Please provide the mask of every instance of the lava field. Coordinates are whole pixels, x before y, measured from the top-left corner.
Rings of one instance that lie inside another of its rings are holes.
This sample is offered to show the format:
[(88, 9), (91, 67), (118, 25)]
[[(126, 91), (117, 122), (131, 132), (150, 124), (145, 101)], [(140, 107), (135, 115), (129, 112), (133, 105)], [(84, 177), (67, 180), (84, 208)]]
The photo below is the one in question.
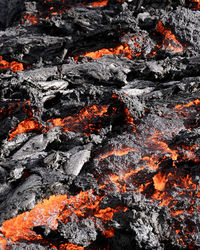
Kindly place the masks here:
[(105, 0), (101, 1), (83, 0), (1, 0), (0, 5), (0, 207), (0, 250), (47, 250), (144, 250), (177, 250), (181, 249), (196, 250), (200, 249), (200, 47), (200, 0)]

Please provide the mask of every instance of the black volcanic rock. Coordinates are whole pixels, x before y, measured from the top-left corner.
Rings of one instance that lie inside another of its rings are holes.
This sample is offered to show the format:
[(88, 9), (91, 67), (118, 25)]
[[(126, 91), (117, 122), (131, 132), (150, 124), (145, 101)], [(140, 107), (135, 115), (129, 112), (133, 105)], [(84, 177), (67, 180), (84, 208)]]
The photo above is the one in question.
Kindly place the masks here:
[(166, 25), (173, 27), (173, 30), (179, 39), (188, 46), (189, 45), (193, 47), (193, 49), (199, 53), (200, 43), (199, 33), (200, 29), (199, 25), (200, 19), (200, 15), (199, 11), (195, 11), (195, 12), (189, 9), (183, 8), (176, 8), (178, 9), (174, 11), (169, 14), (170, 15), (165, 15), (162, 19), (163, 24)]
[(21, 13), (25, 6), (24, 5), (24, 1), (22, 0), (2, 0), (0, 3), (0, 28), (4, 28), (8, 27), (13, 24), (16, 20), (17, 19), (19, 19), (21, 15)]

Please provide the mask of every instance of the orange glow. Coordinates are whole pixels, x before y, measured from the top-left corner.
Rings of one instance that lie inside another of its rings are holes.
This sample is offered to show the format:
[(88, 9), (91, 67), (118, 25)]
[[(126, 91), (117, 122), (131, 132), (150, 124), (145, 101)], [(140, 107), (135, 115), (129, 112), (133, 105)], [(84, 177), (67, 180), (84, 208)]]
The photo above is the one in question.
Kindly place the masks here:
[[(47, 20), (50, 19), (51, 16), (60, 15), (64, 14), (66, 11), (66, 7), (65, 2), (64, 0), (60, 0), (61, 4), (60, 9), (59, 9), (55, 11), (53, 6), (49, 7), (48, 12), (48, 14), (41, 12), (40, 11), (40, 15), (27, 13), (25, 14), (21, 23), (24, 24), (26, 19), (26, 23), (31, 24), (35, 24), (39, 22), (40, 22), (41, 19), (44, 18)], [(87, 4), (79, 3), (70, 6), (77, 6), (94, 7), (92, 8), (98, 7), (102, 7), (107, 5), (108, 1), (109, 0), (105, 0), (101, 1), (96, 1), (92, 3)], [(45, 5), (48, 1), (48, 3), (53, 2), (50, 0), (44, 0)]]
[(23, 71), (24, 69), (23, 64), (21, 63), (15, 62), (17, 61), (9, 62), (8, 62), (2, 59), (2, 56), (0, 56), (0, 69), (6, 69), (4, 70), (12, 69), (13, 72), (17, 72), (19, 69), (19, 71)]
[(108, 157), (112, 155), (119, 156), (127, 155), (129, 152), (136, 151), (136, 150), (135, 148), (123, 147), (121, 145), (119, 149), (114, 149), (114, 148), (112, 149), (108, 152), (100, 156), (99, 159), (103, 159)]
[(200, 9), (200, 0), (190, 0), (190, 1), (195, 3), (196, 5), (194, 9)]
[(59, 250), (84, 250), (84, 247), (79, 246), (71, 243), (65, 243), (67, 244), (62, 244), (59, 246)]
[[(113, 219), (114, 214), (118, 212), (125, 212), (127, 208), (118, 206), (113, 208), (109, 207), (101, 208), (101, 203), (107, 190), (117, 191), (121, 194), (128, 191), (135, 192), (141, 192), (153, 201), (158, 201), (159, 206), (168, 206), (171, 216), (179, 216), (183, 213), (189, 216), (195, 211), (200, 211), (200, 207), (194, 203), (196, 198), (200, 198), (200, 190), (197, 194), (197, 187), (196, 180), (191, 177), (189, 168), (179, 166), (176, 161), (191, 160), (198, 163), (199, 146), (195, 144), (191, 146), (181, 145), (172, 150), (167, 143), (167, 133), (161, 132), (158, 129), (153, 135), (146, 131), (138, 137), (140, 139), (142, 135), (148, 135), (147, 139), (141, 138), (145, 145), (140, 148), (136, 143), (135, 148), (122, 145), (116, 148), (111, 144), (109, 152), (95, 157), (101, 161), (110, 156), (119, 157), (127, 155), (132, 152), (138, 153), (140, 157), (136, 165), (135, 161), (129, 163), (130, 155), (124, 159), (120, 159), (121, 169), (117, 166), (119, 158), (113, 162), (116, 171), (110, 175), (106, 173), (103, 182), (104, 174), (98, 181), (102, 181), (99, 186), (100, 191), (97, 196), (94, 190), (85, 191), (73, 196), (64, 195), (52, 196), (48, 200), (44, 200), (38, 204), (29, 212), (23, 213), (12, 219), (5, 221), (0, 229), (3, 235), (10, 242), (18, 242), (35, 241), (42, 242), (42, 237), (31, 230), (32, 226), (45, 225), (54, 230), (58, 227), (58, 220), (65, 224), (72, 221), (76, 222), (89, 217), (94, 223), (97, 230), (101, 231), (104, 236), (108, 238), (114, 236), (114, 229), (110, 227), (108, 222)], [(102, 122), (99, 118), (103, 117), (107, 119), (113, 112), (117, 112), (117, 108), (110, 106), (100, 106), (95, 105), (83, 108), (76, 114), (63, 118), (53, 118), (47, 121), (43, 131), (41, 125), (33, 117), (33, 112), (29, 109), (25, 110), (29, 117), (24, 121), (18, 124), (16, 128), (11, 131), (10, 140), (20, 133), (24, 133), (33, 131), (46, 132), (50, 129), (57, 126), (61, 127), (65, 131), (75, 131), (89, 134), (100, 130), (102, 126)], [(174, 113), (180, 110), (194, 106), (199, 106), (200, 100), (197, 99), (186, 104), (174, 106)], [(26, 104), (30, 105), (30, 102), (9, 104), (7, 109), (0, 111), (1, 116), (5, 111), (9, 113), (19, 107), (27, 108), (23, 105)], [(135, 128), (134, 120), (129, 110), (125, 106), (124, 111), (125, 122), (129, 126)], [(182, 196), (187, 198), (190, 205), (184, 209), (176, 205)], [(83, 248), (70, 243), (59, 245), (59, 249), (74, 249), (83, 250)], [(114, 102), (122, 102), (116, 94), (113, 94)], [(7, 244), (5, 239), (0, 237), (0, 244), (4, 245)], [(145, 155), (144, 147), (150, 150), (147, 152), (154, 152), (150, 155)], [(173, 229), (183, 234), (185, 229), (180, 229), (177, 227)], [(107, 163), (113, 159), (106, 159)], [(137, 138), (137, 134), (134, 134), (134, 138)], [(136, 131), (133, 128), (132, 132)]]
[(147, 187), (150, 183), (151, 182), (146, 182), (148, 183), (143, 184), (138, 187), (138, 190), (136, 190), (136, 193), (140, 193), (139, 192), (143, 193)]
[(38, 121), (34, 119), (32, 113), (29, 114), (30, 117), (23, 121), (18, 124), (16, 128), (12, 129), (10, 134), (9, 137), (9, 141), (11, 140), (18, 134), (30, 132), (38, 131), (45, 133), (49, 130), (57, 126), (61, 127), (63, 128), (65, 132), (71, 131), (78, 132), (82, 132), (88, 135), (93, 132), (97, 132), (100, 131), (101, 125), (100, 121), (98, 124), (98, 119), (102, 117), (108, 117), (107, 111), (108, 111), (109, 106), (102, 106), (94, 105), (90, 107), (85, 107), (81, 109), (79, 113), (74, 116), (69, 116), (65, 118), (55, 118), (51, 119), (46, 122), (46, 126), (42, 131), (42, 125), (38, 123)]
[(108, 2), (108, 0), (104, 0), (106, 1), (98, 1), (100, 2), (96, 1), (91, 4), (92, 7), (99, 7), (106, 6)]
[(200, 99), (195, 99), (197, 100), (194, 100), (188, 103), (183, 105), (179, 104), (174, 107), (173, 108), (173, 109), (182, 110), (182, 109), (190, 107), (194, 105), (196, 106), (200, 105)]
[(184, 46), (177, 40), (175, 36), (171, 31), (171, 30), (168, 29), (164, 27), (161, 21), (159, 21), (156, 28), (156, 31), (160, 33), (164, 36), (163, 43), (162, 45), (164, 46), (166, 50), (173, 50), (175, 52), (182, 52), (184, 50)]
[(160, 162), (157, 161), (159, 161), (159, 157), (157, 157), (154, 155), (150, 156), (152, 157), (146, 156), (141, 159), (144, 161), (146, 161), (146, 166), (148, 166), (153, 170), (157, 170), (159, 168)]
[(167, 143), (164, 142), (160, 140), (160, 136), (159, 131), (156, 131), (154, 135), (149, 139), (149, 142), (153, 142), (155, 147), (156, 148), (157, 148), (163, 151), (163, 153), (167, 153), (171, 154), (171, 159), (173, 160), (177, 160), (178, 156), (177, 150), (172, 150), (168, 147)]
[(107, 221), (111, 220), (113, 217), (114, 213), (115, 213), (122, 210), (122, 208), (120, 207), (115, 208), (115, 209), (108, 207), (109, 208), (99, 210), (95, 215), (95, 217), (101, 218), (102, 220), (106, 222)]
[(66, 131), (64, 132), (72, 131), (77, 132), (81, 132), (85, 131), (85, 134), (89, 134), (93, 131), (99, 131), (100, 129), (98, 126), (97, 128), (93, 122), (93, 120), (96, 118), (104, 117), (108, 116), (107, 112), (109, 106), (100, 106), (94, 105), (90, 107), (86, 107), (80, 110), (80, 111), (77, 115), (73, 116), (69, 116), (63, 119), (59, 118), (51, 119), (46, 122), (50, 124), (50, 125), (46, 127), (47, 128), (42, 131), (45, 132), (50, 129), (57, 126), (61, 126)]
[[(67, 197), (67, 195), (58, 195), (56, 196), (52, 195), (47, 201), (46, 199), (39, 203), (29, 212), (23, 213), (12, 219), (5, 221), (0, 229), (5, 237), (13, 242), (19, 242), (23, 240), (30, 241), (36, 240), (40, 242), (42, 239), (42, 237), (31, 230), (32, 227), (41, 225), (45, 225), (49, 227), (54, 230), (57, 228), (58, 224), (57, 219), (58, 219), (64, 223), (67, 223), (68, 217), (72, 215), (79, 218), (90, 217), (101, 219), (103, 225), (113, 218), (114, 213), (121, 211), (125, 211), (128, 209), (120, 207), (100, 209), (99, 204), (103, 197), (100, 197), (94, 194), (92, 190), (88, 190), (90, 191), (80, 192), (78, 195), (74, 196)], [(110, 230), (103, 230), (105, 236), (112, 237), (112, 229)], [(73, 247), (71, 249), (79, 249), (74, 245), (66, 244), (60, 246), (65, 247)]]
[(166, 197), (164, 191), (163, 193), (159, 191), (157, 191), (151, 196), (152, 200), (157, 200), (162, 202), (158, 205), (161, 206), (168, 206), (171, 201), (173, 198), (171, 197)]
[[(31, 230), (31, 228), (37, 225), (42, 225), (44, 224), (52, 228), (52, 229), (56, 229), (58, 224), (57, 223), (57, 215), (60, 211), (60, 209), (64, 206), (65, 202), (66, 199), (67, 201), (67, 197), (66, 195), (62, 195), (54, 196), (54, 195), (49, 198), (49, 200), (44, 200), (36, 205), (30, 212), (26, 212), (21, 214), (14, 218), (6, 221), (2, 224), (1, 230), (5, 237), (13, 242), (19, 242), (21, 238), (22, 239), (29, 240), (34, 240), (36, 239), (39, 240), (43, 238)], [(51, 216), (51, 221), (47, 221), (49, 220), (49, 216)]]
[(89, 57), (90, 57), (94, 59), (98, 59), (103, 56), (107, 54), (108, 55), (122, 55), (122, 54), (128, 58), (128, 59), (132, 59), (132, 52), (128, 44), (125, 43), (124, 45), (120, 45), (115, 48), (103, 49), (93, 52), (87, 52), (82, 56)]
[(157, 173), (159, 174), (157, 174), (153, 177), (154, 185), (155, 189), (161, 191), (163, 191), (165, 188), (165, 186), (168, 180), (165, 175), (160, 172)]
[[(191, 177), (189, 177), (189, 175), (184, 176), (180, 176), (176, 171), (174, 174), (170, 173), (169, 174), (164, 176), (163, 174), (159, 173), (157, 175), (159, 174), (159, 176), (155, 178), (153, 178), (155, 189), (156, 187), (156, 192), (152, 195), (152, 199), (161, 201), (162, 202), (158, 205), (160, 206), (164, 206), (162, 205), (168, 206), (171, 201), (173, 201), (174, 197), (172, 197), (170, 193), (166, 188), (166, 183), (169, 182), (172, 186), (180, 188), (184, 190), (186, 190), (181, 193), (177, 194), (177, 197), (179, 197), (187, 192), (187, 194), (190, 190), (191, 194), (191, 198), (194, 195), (192, 191), (195, 191), (197, 188), (196, 184), (194, 184)], [(174, 216), (181, 214), (180, 210), (176, 211), (171, 211)], [(192, 212), (191, 208), (190, 210), (186, 210), (190, 213)], [(173, 208), (173, 206), (171, 207), (170, 205), (170, 208)], [(163, 190), (166, 189), (165, 191)]]
[(18, 124), (18, 125), (15, 129), (11, 130), (11, 132), (9, 136), (10, 138), (7, 140), (9, 141), (13, 139), (17, 134), (25, 133), (35, 131), (41, 131), (42, 125), (39, 124), (37, 120), (35, 120), (32, 118), (27, 118), (27, 119)]
[(126, 116), (125, 120), (126, 119), (127, 124), (132, 125), (133, 126), (132, 130), (134, 131), (132, 132), (136, 132), (136, 127), (134, 123), (134, 120), (131, 113), (129, 109), (125, 107), (124, 110)]
[[(143, 166), (141, 167), (140, 167), (136, 169), (130, 169), (129, 171), (125, 172), (122, 173), (118, 175), (114, 174), (111, 175), (109, 179), (110, 179), (111, 183), (115, 184), (118, 190), (118, 191), (125, 192), (127, 191), (126, 182), (128, 179), (129, 178), (135, 174), (145, 169), (146, 167), (147, 166)], [(107, 183), (109, 183), (108, 181)], [(103, 188), (105, 188), (104, 186)]]
[(196, 153), (199, 148), (198, 145), (187, 146), (183, 145), (180, 147), (184, 150), (183, 155), (183, 159), (185, 160), (189, 159), (187, 160), (193, 160), (194, 162), (198, 162), (200, 161), (199, 157), (197, 157)]
[[(26, 13), (24, 17), (24, 19), (28, 21), (28, 23), (33, 24), (39, 23), (38, 22), (39, 20), (39, 16), (38, 15), (34, 15), (28, 14)], [(25, 21), (21, 22), (24, 23), (24, 22)]]
[(8, 244), (7, 240), (1, 237), (0, 238), (0, 248), (3, 250), (5, 249), (6, 250), (6, 245)]
[[(176, 211), (171, 211), (170, 214), (174, 216), (177, 216), (184, 213), (184, 211), (183, 210), (180, 210)], [(179, 230), (175, 230), (179, 232), (181, 231)], [(177, 232), (177, 234), (178, 234), (178, 233)]]
[(112, 228), (111, 230), (107, 230), (102, 232), (102, 233), (106, 238), (110, 238), (114, 236), (114, 231)]

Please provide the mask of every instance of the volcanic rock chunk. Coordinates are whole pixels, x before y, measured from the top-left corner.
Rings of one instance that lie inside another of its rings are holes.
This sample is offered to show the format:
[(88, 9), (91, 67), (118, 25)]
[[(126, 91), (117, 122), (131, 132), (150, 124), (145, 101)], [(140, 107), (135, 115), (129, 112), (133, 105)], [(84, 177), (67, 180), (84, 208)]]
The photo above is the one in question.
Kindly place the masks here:
[(199, 25), (200, 19), (200, 15), (199, 11), (193, 11), (189, 9), (183, 8), (176, 8), (178, 9), (172, 12), (168, 15), (163, 17), (162, 21), (164, 25), (168, 25), (173, 28), (174, 31), (177, 36), (183, 43), (191, 45), (195, 51), (196, 50), (199, 54), (200, 50), (200, 36), (199, 38), (200, 29)]
[(120, 86), (126, 83), (126, 75), (130, 72), (129, 65), (131, 65), (131, 62), (126, 59), (118, 59), (114, 57), (110, 56), (103, 56), (105, 57), (101, 58), (97, 61), (90, 62), (83, 64), (79, 64), (75, 66), (63, 65), (62, 69), (62, 73), (68, 80), (74, 84), (81, 84), (84, 78), (84, 84), (88, 83), (92, 83), (95, 85), (105, 84), (109, 86), (110, 85), (118, 85)]
[(31, 209), (35, 206), (36, 202), (36, 195), (40, 195), (40, 190), (42, 186), (41, 178), (37, 175), (31, 175), (22, 185), (18, 186), (14, 192), (9, 192), (11, 193), (7, 194), (7, 199), (2, 202), (0, 206), (0, 210), (2, 211), (1, 216), (1, 221), (5, 220), (5, 219), (8, 215), (8, 210), (9, 212), (9, 216), (13, 217), (17, 215), (20, 211), (25, 211)]
[(1, 0), (0, 5), (0, 27), (4, 27), (3, 28), (10, 26), (16, 20), (16, 16), (18, 19), (20, 16), (20, 14), (24, 7), (24, 1), (22, 0)]
[(87, 219), (84, 219), (79, 222), (74, 222), (68, 223), (65, 225), (61, 223), (59, 223), (58, 229), (63, 237), (70, 242), (75, 244), (84, 246), (85, 247), (89, 245), (91, 241), (93, 241), (96, 239), (97, 235), (97, 234), (94, 222), (89, 218), (85, 218)]
[(30, 139), (25, 145), (13, 155), (13, 158), (16, 160), (20, 160), (28, 158), (38, 158), (41, 156), (39, 155), (44, 156), (44, 153), (41, 152), (46, 148), (47, 144), (47, 141), (44, 135), (39, 135)]
[(20, 249), (27, 250), (44, 250), (47, 249), (40, 244), (34, 244), (34, 243), (26, 245), (28, 244), (25, 243), (18, 243), (14, 244), (8, 244), (9, 249), (12, 250), (16, 250)]
[(68, 151), (68, 152), (70, 155), (69, 159), (65, 165), (65, 170), (68, 175), (78, 175), (80, 172), (84, 164), (89, 160), (91, 151), (91, 145), (87, 145), (86, 147), (82, 149), (83, 148), (77, 147), (72, 149), (74, 150)]

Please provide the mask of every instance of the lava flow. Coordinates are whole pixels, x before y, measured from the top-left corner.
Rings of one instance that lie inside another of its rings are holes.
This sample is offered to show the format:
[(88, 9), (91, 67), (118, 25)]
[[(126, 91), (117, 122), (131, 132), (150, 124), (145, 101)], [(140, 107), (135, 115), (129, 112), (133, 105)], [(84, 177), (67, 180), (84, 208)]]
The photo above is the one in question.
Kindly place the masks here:
[(179, 110), (183, 110), (185, 108), (191, 107), (193, 105), (197, 106), (200, 105), (200, 99), (195, 99), (197, 100), (194, 100), (188, 103), (183, 105), (179, 104), (174, 107), (173, 109)]
[[(107, 222), (111, 220), (114, 214), (120, 211), (126, 211), (126, 208), (120, 207), (112, 208), (108, 207), (103, 209), (100, 208), (100, 203), (104, 196), (97, 196), (92, 190), (88, 190), (90, 191), (80, 192), (78, 195), (69, 197), (66, 195), (51, 196), (48, 200), (44, 200), (36, 205), (30, 212), (23, 213), (12, 219), (8, 220), (4, 222), (0, 229), (2, 234), (10, 241), (15, 242), (19, 242), (24, 240), (29, 241), (33, 241), (44, 242), (43, 238), (35, 233), (31, 228), (41, 225), (45, 225), (54, 230), (58, 227), (58, 220), (65, 224), (69, 221), (69, 217), (71, 222), (72, 218), (73, 218), (74, 223), (77, 223), (77, 218), (80, 222), (86, 216), (94, 222), (96, 227), (107, 237), (113, 237), (112, 229), (105, 228)], [(0, 238), (0, 243), (3, 245), (7, 244), (4, 238)], [(74, 246), (74, 249), (79, 249), (78, 246)]]
[(171, 50), (175, 52), (182, 52), (184, 50), (185, 46), (180, 43), (172, 32), (172, 31), (163, 26), (162, 22), (160, 20), (157, 25), (156, 30), (157, 32), (162, 34), (163, 38), (163, 41), (161, 46), (159, 45), (158, 47), (162, 47), (162, 46), (167, 50)]
[[(129, 59), (132, 59), (132, 52), (128, 44), (126, 43), (123, 44), (125, 45), (118, 45), (117, 47), (113, 48), (106, 49), (102, 49), (92, 52), (87, 52), (82, 55), (85, 57), (89, 57), (94, 59), (98, 59), (105, 55), (123, 55)], [(73, 58), (77, 61), (79, 57), (80, 56), (77, 56)]]
[[(125, 157), (131, 161), (128, 165), (126, 161), (117, 161), (118, 166), (115, 166), (115, 173), (108, 174), (106, 178), (99, 178), (99, 189), (103, 193), (97, 195), (93, 189), (87, 191), (81, 192), (74, 196), (62, 195), (52, 196), (48, 199), (44, 200), (38, 204), (29, 212), (22, 213), (16, 217), (4, 222), (0, 229), (3, 236), (0, 240), (2, 245), (10, 244), (6, 241), (15, 242), (21, 242), (25, 241), (34, 242), (35, 240), (44, 244), (48, 244), (43, 237), (35, 232), (33, 228), (41, 225), (45, 225), (55, 231), (59, 227), (58, 220), (66, 225), (68, 222), (73, 223), (81, 223), (85, 218), (90, 219), (94, 226), (106, 237), (112, 237), (114, 234), (112, 227), (107, 224), (117, 212), (126, 212), (127, 207), (121, 206), (101, 208), (101, 202), (106, 195), (108, 190), (123, 193), (130, 192), (141, 192), (153, 201), (158, 202), (159, 206), (167, 206), (170, 210), (171, 215), (178, 217), (183, 213), (183, 208), (178, 203), (179, 197), (184, 195), (188, 199), (189, 205), (184, 208), (184, 212), (187, 212), (189, 217), (194, 211), (200, 211), (200, 207), (194, 208), (193, 205), (196, 198), (200, 197), (200, 193), (196, 192), (197, 186), (193, 180), (189, 169), (180, 168), (177, 164), (182, 162), (196, 159), (199, 148), (197, 145), (189, 147), (183, 145), (171, 150), (167, 143), (162, 140), (163, 134), (157, 131), (145, 139), (142, 149), (136, 145), (136, 147), (121, 146), (117, 148), (112, 147), (108, 152), (98, 156), (98, 160), (101, 164), (110, 157), (117, 157), (118, 159)], [(85, 126), (92, 132), (94, 127), (88, 124), (88, 120), (91, 121), (94, 117), (107, 116), (108, 106), (98, 107), (96, 104), (90, 107), (82, 109), (77, 115), (68, 117), (63, 119), (58, 118), (47, 121), (54, 126), (61, 126), (67, 131), (85, 131)], [(142, 156), (144, 148), (151, 148), (152, 156), (144, 155), (135, 167), (131, 159), (130, 154), (138, 154)], [(195, 105), (198, 109), (199, 101), (195, 100), (186, 104), (176, 106), (173, 110), (181, 109)], [(144, 171), (153, 173), (141, 184)], [(132, 125), (133, 121), (130, 116), (130, 111), (126, 107), (126, 113), (129, 117), (127, 125)], [(170, 167), (166, 171), (163, 165), (168, 158)], [(190, 232), (188, 228), (182, 229), (187, 236), (190, 237)], [(184, 246), (184, 240), (177, 233), (177, 238)], [(120, 164), (124, 165), (124, 170), (119, 170)], [(73, 241), (65, 244), (65, 248), (69, 244), (73, 244)], [(132, 134), (138, 135), (132, 130)], [(79, 247), (74, 245), (75, 250)], [(180, 232), (178, 227), (175, 229)], [(55, 245), (61, 250), (60, 246)], [(153, 191), (150, 194), (149, 189)], [(114, 94), (114, 98), (118, 97)], [(35, 126), (34, 122), (30, 121)], [(181, 154), (185, 155), (182, 158)], [(191, 158), (191, 151), (193, 155)]]
[[(115, 164), (119, 162), (115, 167), (116, 174), (111, 174), (105, 183), (112, 183), (118, 192), (127, 192), (132, 190), (132, 184), (137, 188), (136, 193), (140, 192), (154, 201), (158, 202), (159, 206), (167, 206), (170, 210), (171, 215), (178, 217), (185, 213), (188, 219), (195, 213), (200, 212), (200, 206), (195, 201), (199, 199), (200, 193), (198, 190), (198, 183), (193, 178), (193, 174), (191, 170), (180, 163), (183, 161), (193, 165), (193, 171), (198, 168), (198, 164), (200, 160), (199, 156), (200, 150), (199, 146), (195, 144), (191, 146), (183, 145), (176, 145), (174, 149), (170, 149), (167, 143), (162, 140), (163, 134), (156, 130), (156, 133), (145, 140), (142, 148), (137, 147), (133, 148), (126, 146), (116, 148), (112, 147), (107, 153), (103, 153), (99, 158), (102, 167), (107, 162), (106, 158), (110, 157), (109, 163), (113, 159), (113, 155), (117, 158), (124, 157), (122, 161), (115, 161)], [(177, 235), (177, 239), (183, 247), (185, 245), (184, 241), (189, 239), (192, 240), (192, 233), (190, 228), (182, 228), (181, 224), (175, 228), (179, 228)], [(130, 161), (132, 153), (142, 154), (144, 149), (148, 146), (150, 147), (152, 152), (156, 152), (150, 156), (144, 156), (137, 165), (131, 163)], [(179, 110), (183, 110), (186, 108), (195, 107), (197, 112), (199, 111), (199, 98), (183, 105), (177, 105), (174, 109), (175, 111)], [(146, 182), (141, 184), (141, 180), (145, 174), (145, 172), (155, 173), (144, 180)], [(187, 197), (187, 205), (179, 203), (180, 197)], [(187, 237), (185, 239), (178, 233), (182, 230)], [(168, 170), (165, 169), (168, 164)], [(106, 160), (103, 165), (104, 158)], [(118, 164), (120, 167), (118, 171)], [(103, 187), (106, 188), (105, 184)]]
[(73, 116), (69, 116), (65, 118), (61, 119), (62, 118), (56, 118), (48, 120), (47, 123), (50, 124), (48, 128), (48, 125), (44, 131), (45, 132), (53, 127), (59, 126), (63, 128), (65, 132), (71, 131), (78, 132), (83, 132), (84, 130), (84, 133), (89, 135), (92, 131), (96, 131), (97, 132), (100, 130), (101, 126), (101, 121), (99, 124), (97, 120), (101, 117), (106, 117), (109, 115), (107, 114), (109, 106), (102, 106), (94, 105), (90, 107), (86, 107), (80, 110), (80, 111), (77, 115)]
[(99, 7), (106, 6), (108, 2), (108, 0), (103, 0), (105, 1), (96, 1), (91, 4), (92, 7)]
[(19, 69), (19, 71), (23, 71), (24, 69), (23, 64), (21, 63), (15, 62), (17, 61), (7, 62), (7, 61), (2, 59), (2, 56), (0, 56), (0, 69), (6, 70), (11, 69), (13, 72), (17, 72)]
[(24, 102), (20, 102), (10, 103), (5, 107), (2, 109), (0, 109), (0, 119), (2, 119), (10, 115), (14, 112), (19, 108), (24, 110), (26, 113), (26, 109), (25, 106), (29, 106), (30, 105), (30, 101), (26, 101)]
[(102, 126), (101, 123), (102, 122), (101, 118), (109, 117), (107, 113), (109, 106), (100, 106), (94, 105), (90, 107), (86, 107), (80, 110), (78, 114), (73, 116), (69, 116), (65, 118), (53, 118), (47, 121), (46, 122), (46, 126), (44, 127), (35, 119), (33, 118), (32, 113), (31, 113), (27, 119), (19, 123), (16, 128), (12, 129), (10, 134), (9, 135), (9, 141), (11, 140), (18, 134), (30, 132), (37, 132), (35, 131), (46, 133), (46, 132), (54, 127), (60, 127), (66, 132), (70, 131), (77, 132), (82, 132), (87, 135), (88, 135), (93, 132), (99, 132)]

